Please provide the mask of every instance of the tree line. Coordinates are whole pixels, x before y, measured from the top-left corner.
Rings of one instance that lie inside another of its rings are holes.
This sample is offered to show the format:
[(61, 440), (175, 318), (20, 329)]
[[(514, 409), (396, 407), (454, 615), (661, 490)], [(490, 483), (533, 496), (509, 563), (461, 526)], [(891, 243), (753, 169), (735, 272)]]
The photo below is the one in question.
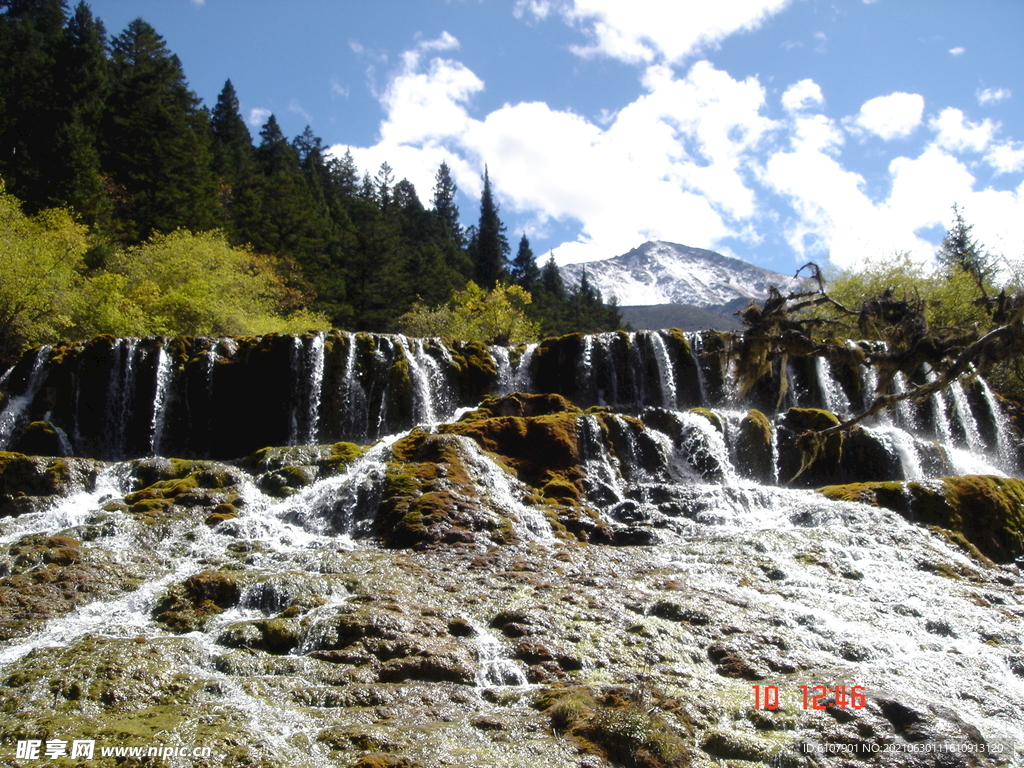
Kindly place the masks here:
[(126, 281), (124, 254), (158, 241), (164, 252), (175, 243), (172, 232), (218, 233), (228, 247), (265, 258), (258, 271), (281, 289), (284, 311), (306, 310), (308, 318), (354, 330), (387, 331), (398, 329), (398, 318), (417, 306), (443, 307), (472, 283), (485, 291), (517, 284), (531, 297), (523, 310), (542, 333), (609, 330), (621, 326), (621, 315), (589, 285), (565, 286), (552, 256), (540, 267), (524, 234), (514, 259), (486, 168), (477, 223), (464, 228), (456, 201), (457, 187), (446, 163), (438, 167), (430, 207), (424, 207), (413, 185), (384, 162), (373, 176), (359, 169), (350, 153), (335, 157), (310, 128), (289, 141), (272, 114), (254, 139), (240, 111), (239, 98), (229, 79), (210, 110), (189, 87), (181, 63), (152, 26), (138, 18), (112, 38), (84, 1), (70, 11), (63, 0), (0, 0), (0, 175), (9, 199), (19, 200), (28, 219), (51, 209), (64, 209), (86, 231), (79, 276), (118, 275)]

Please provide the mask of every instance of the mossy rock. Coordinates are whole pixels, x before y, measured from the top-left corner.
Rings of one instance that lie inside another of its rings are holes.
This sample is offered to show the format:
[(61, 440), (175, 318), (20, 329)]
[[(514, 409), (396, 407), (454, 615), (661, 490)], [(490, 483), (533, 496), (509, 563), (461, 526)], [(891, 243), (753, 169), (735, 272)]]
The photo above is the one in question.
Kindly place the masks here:
[(794, 487), (812, 488), (842, 480), (841, 465), (843, 453), (844, 437), (843, 432), (836, 432), (821, 438), (821, 432), (840, 423), (838, 418), (830, 412), (822, 409), (804, 408), (791, 408), (778, 420), (777, 439), (779, 454), (779, 481)]
[(154, 619), (168, 627), (171, 631), (182, 633), (201, 629), (211, 617), (237, 605), (241, 595), (242, 587), (238, 573), (229, 571), (218, 571), (208, 570), (192, 575), (181, 584), (173, 586), (158, 602), (153, 611)]
[(769, 483), (773, 480), (775, 469), (774, 465), (775, 459), (773, 444), (773, 430), (771, 422), (763, 412), (752, 408), (740, 421), (736, 443), (736, 465), (743, 476), (761, 483)]
[(392, 445), (393, 459), (386, 471), (383, 498), (379, 508), (376, 532), (389, 547), (405, 547), (465, 543), (510, 543), (508, 527), (502, 525), (495, 515), (483, 507), (463, 455), (463, 449), (458, 440), (450, 436), (415, 432)]
[(29, 424), (15, 442), (11, 445), (13, 451), (29, 455), (44, 456), (63, 456), (67, 455), (62, 446), (62, 441), (56, 429), (47, 421), (36, 421)]
[(953, 534), (952, 542), (961, 536), (986, 557), (998, 563), (1009, 563), (1024, 555), (1024, 480), (991, 476), (966, 475), (943, 478), (939, 483), (898, 482), (858, 483), (819, 488), (819, 492), (831, 499), (867, 503), (893, 510), (912, 522), (938, 527)]
[(724, 433), (725, 426), (720, 416), (709, 408), (703, 407), (690, 408), (689, 412), (704, 418), (720, 433)]
[(480, 408), (468, 414), (458, 422), (440, 427), (441, 432), (468, 436), (487, 452), (497, 456), (514, 471), (520, 480), (535, 488), (541, 488), (556, 478), (582, 490), (582, 475), (578, 436), (578, 418), (581, 411), (560, 395), (527, 395), (518, 393), (507, 397), (486, 399)]
[(37, 510), (49, 504), (52, 496), (67, 496), (78, 490), (91, 490), (95, 485), (96, 478), (103, 464), (94, 460), (73, 458), (28, 456), (21, 453), (0, 451), (0, 517), (16, 515)]

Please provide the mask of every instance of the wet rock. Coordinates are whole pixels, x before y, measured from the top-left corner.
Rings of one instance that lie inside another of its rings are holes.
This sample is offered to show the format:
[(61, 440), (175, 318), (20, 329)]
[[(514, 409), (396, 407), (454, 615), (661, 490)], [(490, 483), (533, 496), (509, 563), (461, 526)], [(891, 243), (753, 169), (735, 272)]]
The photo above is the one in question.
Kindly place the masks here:
[(773, 431), (771, 423), (765, 414), (757, 410), (751, 410), (740, 420), (735, 449), (737, 468), (742, 476), (766, 484), (774, 481), (775, 461), (773, 443)]
[(814, 436), (820, 431), (839, 424), (838, 418), (826, 410), (805, 408), (791, 408), (777, 420), (777, 439), (779, 455), (779, 481), (793, 487), (804, 488), (813, 488), (839, 480), (844, 441), (843, 433), (838, 432), (819, 440)]
[(456, 683), (466, 685), (475, 685), (476, 666), (467, 649), (450, 643), (435, 648), (421, 650), (418, 655), (393, 659), (386, 662), (380, 670), (378, 678), (381, 682), (403, 682), (408, 681)]
[(966, 475), (945, 478), (938, 482), (918, 482), (858, 483), (820, 488), (819, 492), (831, 499), (856, 501), (892, 509), (911, 521), (939, 527), (957, 537), (966, 550), (974, 548), (983, 555), (999, 563), (1009, 563), (1024, 554), (1024, 480), (989, 476)]
[(477, 490), (472, 474), (471, 461), (459, 440), (451, 436), (414, 434), (397, 442), (393, 449), (394, 460), (388, 467), (376, 524), (377, 533), (389, 547), (405, 547), (460, 543), (473, 544), (512, 543), (516, 537), (511, 520), (489, 508)]
[(96, 478), (103, 464), (89, 459), (61, 458), (30, 456), (21, 453), (0, 451), (0, 517), (14, 516), (46, 507), (58, 497), (68, 496), (76, 491), (89, 490), (95, 487)]
[(237, 604), (241, 595), (240, 578), (238, 572), (216, 571), (203, 571), (187, 578), (184, 583), (172, 587), (157, 603), (153, 611), (153, 617), (173, 631), (180, 633), (201, 629), (210, 618)]
[(701, 748), (710, 755), (721, 758), (732, 760), (741, 760), (756, 763), (768, 763), (777, 747), (769, 742), (735, 731), (727, 731), (717, 730), (709, 733), (701, 743)]
[(61, 457), (67, 455), (62, 439), (55, 429), (48, 421), (36, 421), (29, 424), (18, 438), (11, 446), (12, 451), (35, 456)]
[(749, 680), (763, 680), (767, 675), (747, 661), (735, 648), (720, 644), (715, 644), (708, 648), (708, 656), (716, 666), (716, 672), (723, 677), (738, 678)]

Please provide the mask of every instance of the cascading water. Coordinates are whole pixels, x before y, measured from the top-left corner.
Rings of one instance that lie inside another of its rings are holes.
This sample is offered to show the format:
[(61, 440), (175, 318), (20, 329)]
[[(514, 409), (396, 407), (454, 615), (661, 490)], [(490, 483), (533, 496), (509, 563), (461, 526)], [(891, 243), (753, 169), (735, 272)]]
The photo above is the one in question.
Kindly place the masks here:
[(512, 393), (515, 388), (515, 382), (510, 361), (509, 350), (506, 346), (494, 345), (489, 348), (490, 355), (494, 363), (497, 372), (496, 391), (497, 395), (507, 395)]
[(160, 455), (167, 416), (167, 410), (173, 384), (173, 375), (172, 371), (173, 363), (171, 356), (167, 354), (164, 344), (160, 344), (157, 350), (156, 373), (156, 380), (154, 393), (152, 401), (153, 410), (150, 431), (149, 455)]
[[(38, 393), (45, 379), (46, 365), (52, 348), (48, 346), (43, 346), (38, 349), (23, 393), (12, 397), (0, 415), (0, 446), (4, 446), (10, 441), (16, 430), (20, 426), (26, 411)], [(9, 370), (5, 376), (11, 374)]]
[[(815, 491), (777, 486), (790, 481), (801, 418), (812, 418), (820, 401), (842, 414), (853, 410), (830, 365), (816, 361), (802, 370), (806, 386), (790, 393), (803, 414), (724, 411), (708, 400), (699, 334), (688, 339), (691, 352), (667, 333), (586, 336), (587, 356), (556, 370), (550, 345), (520, 349), (491, 348), (485, 365), (469, 365), (465, 350), (398, 336), (341, 334), (231, 341), (108, 340), (92, 360), (110, 362), (104, 377), (76, 362), (59, 369), (42, 350), (19, 368), (18, 391), (2, 413), (12, 438), (27, 418), (46, 420), (118, 458), (145, 440), (151, 453), (181, 444), (194, 419), (208, 420), (211, 439), (221, 431), (223, 404), (255, 390), (280, 441), (327, 443), (262, 451), (235, 463), (146, 458), (114, 463), (28, 457), (20, 468), (30, 493), (0, 497), (0, 610), (23, 600), (30, 610), (1, 625), (0, 674), (10, 689), (17, 738), (80, 738), (212, 743), (220, 752), (210, 765), (348, 766), (384, 750), (424, 764), (523, 765), (553, 768), (582, 762), (575, 743), (551, 731), (611, 732), (627, 745), (635, 727), (675, 727), (704, 765), (723, 760), (840, 768), (839, 757), (802, 757), (802, 743), (925, 745), (972, 738), (1022, 753), (1024, 654), (1017, 625), (1024, 609), (1020, 568), (983, 563), (956, 547), (956, 542), (881, 506), (832, 501)], [(837, 477), (876, 464), (934, 494), (954, 472), (997, 473), (986, 447), (1007, 456), (1016, 437), (984, 382), (977, 391), (951, 390), (946, 433), (961, 445), (941, 445), (908, 429), (917, 412), (869, 421), (843, 444), (855, 462), (807, 469)], [(862, 711), (801, 711), (800, 685), (864, 686), (870, 704)], [(536, 388), (549, 381), (589, 410), (582, 412), (556, 397), (507, 397), (455, 424), (408, 430), (448, 419), (470, 398)], [(779, 712), (752, 707), (752, 685), (775, 686), (786, 703)], [(58, 371), (88, 380), (73, 408), (49, 394), (73, 392)], [(97, 434), (81, 416), (95, 399), (109, 426)], [(354, 434), (365, 444), (391, 429), (392, 434), (348, 454), (332, 443)], [(766, 463), (763, 483), (749, 478), (758, 450)], [(481, 392), (470, 383), (492, 367), (498, 373)], [(890, 764), (910, 768), (926, 764), (896, 755)], [(692, 396), (702, 410), (678, 410)], [(552, 699), (542, 713), (533, 694)]]

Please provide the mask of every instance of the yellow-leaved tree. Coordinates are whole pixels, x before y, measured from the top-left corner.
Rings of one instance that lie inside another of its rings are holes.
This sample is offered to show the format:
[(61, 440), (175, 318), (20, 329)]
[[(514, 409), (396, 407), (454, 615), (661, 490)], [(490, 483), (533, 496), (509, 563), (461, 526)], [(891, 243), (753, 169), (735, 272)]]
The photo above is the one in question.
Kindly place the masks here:
[(464, 290), (455, 292), (447, 304), (432, 308), (418, 302), (398, 320), (401, 332), (414, 336), (437, 336), (453, 339), (505, 345), (533, 341), (539, 336), (539, 325), (527, 317), (525, 308), (533, 300), (529, 293), (517, 285), (504, 286), (499, 283), (490, 291), (485, 291), (471, 280)]
[(277, 332), (296, 332), (330, 327), (324, 316), (304, 310), (286, 311), (294, 302), (294, 296), (268, 257), (257, 254), (248, 248), (231, 246), (221, 231), (198, 233), (179, 230), (169, 234), (156, 235), (144, 244), (115, 253), (108, 261), (106, 270), (91, 287), (95, 295), (95, 313), (90, 324), (103, 332), (126, 334), (250, 335)]
[(72, 323), (81, 302), (83, 258), (88, 248), (87, 228), (75, 222), (68, 210), (59, 209), (45, 210), (31, 217), (24, 214), (19, 200), (4, 191), (4, 184), (0, 179), (0, 360), (10, 359), (24, 347), (57, 340)]

